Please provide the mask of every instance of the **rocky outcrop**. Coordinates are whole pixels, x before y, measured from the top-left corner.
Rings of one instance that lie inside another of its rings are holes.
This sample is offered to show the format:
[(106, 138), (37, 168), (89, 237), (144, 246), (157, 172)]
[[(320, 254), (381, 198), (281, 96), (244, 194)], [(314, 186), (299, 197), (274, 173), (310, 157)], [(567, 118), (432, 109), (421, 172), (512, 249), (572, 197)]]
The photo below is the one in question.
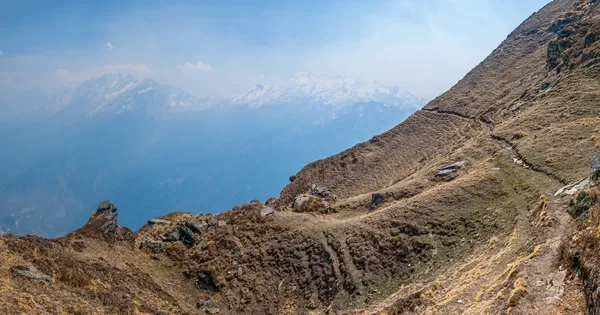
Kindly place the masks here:
[(461, 161), (452, 164), (446, 165), (442, 167), (436, 172), (435, 177), (439, 179), (446, 180), (450, 180), (456, 177), (456, 172), (464, 166), (466, 162), (465, 161)]
[(83, 227), (74, 232), (75, 235), (81, 235), (81, 234), (102, 236), (113, 239), (118, 238), (125, 238), (126, 231), (122, 230), (117, 221), (117, 207), (108, 200), (105, 200), (99, 204), (98, 208), (93, 212), (88, 221)]
[(46, 281), (51, 282), (52, 278), (48, 275), (41, 272), (38, 269), (33, 266), (22, 266), (19, 265), (11, 267), (11, 271), (13, 275), (23, 277), (31, 280), (38, 281)]

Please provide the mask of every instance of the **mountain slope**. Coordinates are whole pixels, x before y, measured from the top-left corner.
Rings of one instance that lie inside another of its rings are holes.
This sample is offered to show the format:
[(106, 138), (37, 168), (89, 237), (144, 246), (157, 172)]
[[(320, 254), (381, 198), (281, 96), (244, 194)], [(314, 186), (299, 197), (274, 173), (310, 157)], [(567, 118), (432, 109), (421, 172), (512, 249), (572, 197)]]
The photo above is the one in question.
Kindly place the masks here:
[[(566, 212), (570, 198), (555, 192), (565, 184), (591, 174), (590, 162), (599, 149), (598, 98), (600, 94), (594, 62), (600, 48), (595, 40), (600, 9), (595, 1), (555, 0), (523, 23), (499, 48), (452, 89), (391, 130), (331, 157), (309, 164), (294, 176), (277, 199), (270, 199), (267, 206), (255, 201), (218, 215), (169, 214), (158, 221), (150, 222), (135, 233), (116, 225), (114, 207), (103, 202), (87, 224), (67, 237), (55, 240), (7, 236), (0, 243), (6, 262), (0, 265), (0, 288), (9, 301), (0, 306), (8, 312), (52, 311), (69, 307), (68, 312), (138, 312), (256, 314), (354, 313), (359, 314), (569, 314), (598, 313), (592, 280), (583, 287), (575, 275), (568, 277), (558, 258), (560, 239), (576, 226)], [(32, 265), (50, 278), (39, 275), (48, 285), (41, 285), (22, 275)]]

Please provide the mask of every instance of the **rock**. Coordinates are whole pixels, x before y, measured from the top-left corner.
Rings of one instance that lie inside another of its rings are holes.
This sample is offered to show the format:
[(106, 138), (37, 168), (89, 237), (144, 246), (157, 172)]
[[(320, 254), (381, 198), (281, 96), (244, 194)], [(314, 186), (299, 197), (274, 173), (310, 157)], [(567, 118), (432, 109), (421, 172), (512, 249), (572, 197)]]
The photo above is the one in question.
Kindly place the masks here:
[(14, 266), (10, 269), (13, 274), (13, 275), (18, 276), (24, 277), (32, 280), (39, 281), (46, 281), (51, 282), (52, 278), (48, 275), (45, 274), (41, 272), (36, 268), (32, 266), (24, 266), (16, 265), (18, 266)]
[(171, 221), (166, 220), (162, 219), (152, 219), (148, 221), (149, 226), (150, 225), (166, 225), (171, 224)]
[(294, 208), (297, 208), (301, 207), (312, 198), (311, 196), (307, 195), (298, 195), (300, 196), (295, 197), (293, 205)]
[(566, 190), (571, 188), (572, 186), (573, 185), (568, 185), (566, 186), (561, 188), (557, 191), (555, 192), (554, 197), (556, 197), (564, 193)]
[(291, 183), (295, 181), (296, 179), (296, 175), (291, 175), (289, 178), (289, 180)]
[(218, 314), (220, 313), (220, 309), (218, 308), (212, 307), (214, 308), (208, 308), (206, 309), (206, 313), (211, 314)]
[(226, 226), (227, 224), (227, 222), (222, 220), (219, 220), (217, 224), (219, 227)]
[(262, 217), (266, 217), (266, 216), (274, 214), (275, 210), (273, 208), (266, 206), (260, 210), (260, 213)]
[(117, 209), (109, 200), (105, 200), (100, 203), (96, 211), (96, 212), (100, 213), (105, 211), (116, 212), (117, 210)]
[(152, 253), (159, 253), (163, 251), (165, 247), (165, 244), (160, 242), (156, 242), (148, 240), (145, 240), (140, 244), (140, 248), (143, 249), (147, 249)]
[(192, 246), (196, 241), (196, 239), (194, 233), (191, 229), (186, 226), (179, 226), (179, 239), (184, 245), (188, 246)]
[(303, 194), (305, 195), (300, 195), (295, 198), (293, 204), (293, 211), (300, 213), (317, 213), (328, 214), (333, 212), (328, 202), (318, 197), (311, 195)]
[(550, 84), (546, 82), (545, 82), (541, 84), (540, 88), (543, 90), (547, 89), (548, 87), (549, 89)]
[(100, 233), (106, 236), (113, 237), (117, 236), (120, 228), (117, 221), (117, 209), (110, 201), (106, 200), (99, 204), (98, 208), (93, 212), (88, 222), (78, 231), (84, 233)]
[(457, 176), (449, 176), (455, 173), (467, 163), (465, 161), (461, 161), (452, 164), (446, 165), (442, 167), (436, 172), (435, 177), (440, 178), (446, 180), (450, 180)]
[(439, 171), (450, 170), (456, 170), (461, 168), (462, 167), (466, 164), (466, 161), (462, 161), (447, 165), (446, 165), (439, 169)]
[(436, 173), (436, 177), (444, 177), (453, 173), (456, 173), (457, 171), (457, 169), (444, 169), (446, 170), (441, 170), (437, 172)]
[(374, 210), (378, 208), (377, 207), (386, 201), (390, 196), (389, 194), (374, 193), (373, 195), (372, 193), (372, 198), (370, 208), (370, 210)]
[(167, 232), (161, 236), (161, 239), (165, 242), (174, 242), (179, 240), (180, 238), (180, 231), (178, 227)]
[(200, 221), (196, 222), (186, 222), (185, 225), (187, 227), (191, 230), (196, 233), (203, 233), (208, 227), (208, 225), (206, 221)]
[(216, 219), (212, 218), (206, 221), (208, 226), (210, 227), (217, 226), (219, 221)]
[(462, 299), (458, 299), (460, 300), (457, 300), (458, 305), (459, 304), (463, 304), (463, 300)]
[(573, 184), (570, 184), (558, 190), (554, 195), (555, 197), (564, 194), (569, 195), (573, 195), (587, 187), (591, 184), (591, 180), (590, 178), (586, 178), (581, 181), (577, 183)]
[(555, 274), (549, 276), (546, 280), (546, 290), (544, 299), (543, 299), (546, 304), (553, 304), (557, 300), (558, 300), (564, 295), (565, 287), (564, 281), (566, 277), (567, 270), (557, 271)]
[(307, 193), (310, 195), (318, 197), (325, 199), (333, 199), (333, 200), (337, 199), (337, 195), (336, 195), (328, 189), (323, 187), (320, 187), (314, 184), (311, 187), (310, 191)]
[(274, 204), (277, 200), (277, 198), (273, 197), (270, 198), (265, 201), (265, 205), (269, 205)]
[(589, 178), (586, 178), (577, 184), (572, 188), (575, 188), (577, 190), (581, 190), (587, 187), (591, 182)]

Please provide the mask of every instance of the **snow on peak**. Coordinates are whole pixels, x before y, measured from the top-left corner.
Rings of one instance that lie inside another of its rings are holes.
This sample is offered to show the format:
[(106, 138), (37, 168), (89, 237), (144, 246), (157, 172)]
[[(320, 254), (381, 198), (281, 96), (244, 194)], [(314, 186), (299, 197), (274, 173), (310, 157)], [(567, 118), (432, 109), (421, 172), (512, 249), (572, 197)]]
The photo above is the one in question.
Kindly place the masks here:
[(342, 107), (349, 104), (375, 102), (381, 103), (391, 106), (395, 106), (419, 108), (425, 104), (426, 100), (415, 96), (403, 90), (397, 86), (386, 86), (374, 81), (365, 80), (356, 78), (340, 76), (336, 77), (321, 75), (311, 71), (297, 72), (286, 82), (269, 86), (258, 85), (253, 89), (245, 93), (232, 97), (232, 103), (252, 107), (290, 103), (294, 102), (310, 104), (319, 104), (330, 105), (334, 107)]
[(134, 110), (141, 109), (147, 112), (156, 113), (171, 111), (194, 110), (207, 108), (210, 104), (206, 101), (198, 98), (180, 89), (165, 85), (162, 85), (151, 79), (139, 80), (129, 75), (123, 74), (106, 74), (82, 83), (75, 93), (75, 98), (85, 109), (86, 114), (89, 116), (106, 113), (111, 113), (118, 114)]

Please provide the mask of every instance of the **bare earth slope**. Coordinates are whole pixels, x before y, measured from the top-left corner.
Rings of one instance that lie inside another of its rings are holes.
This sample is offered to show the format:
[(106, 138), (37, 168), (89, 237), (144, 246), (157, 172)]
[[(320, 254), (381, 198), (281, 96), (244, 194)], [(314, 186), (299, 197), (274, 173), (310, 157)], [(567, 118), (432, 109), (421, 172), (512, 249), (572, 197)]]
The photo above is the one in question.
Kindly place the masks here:
[[(391, 130), (335, 156), (309, 164), (283, 190), (279, 198), (269, 200), (266, 206), (256, 200), (219, 215), (199, 216), (177, 212), (154, 221), (135, 232), (117, 225), (115, 205), (102, 203), (87, 225), (60, 240), (9, 236), (0, 237), (0, 309), (6, 313), (47, 314), (63, 313), (198, 314), (413, 314), (584, 314), (587, 310), (585, 292), (575, 274), (568, 274), (557, 258), (561, 241), (575, 226), (566, 211), (570, 199), (553, 195), (558, 188), (590, 174), (589, 162), (600, 147), (600, 89), (596, 65), (600, 58), (600, 9), (594, 0), (556, 0), (528, 19), (508, 37), (504, 43), (453, 88)], [(462, 162), (441, 172), (445, 165)]]

